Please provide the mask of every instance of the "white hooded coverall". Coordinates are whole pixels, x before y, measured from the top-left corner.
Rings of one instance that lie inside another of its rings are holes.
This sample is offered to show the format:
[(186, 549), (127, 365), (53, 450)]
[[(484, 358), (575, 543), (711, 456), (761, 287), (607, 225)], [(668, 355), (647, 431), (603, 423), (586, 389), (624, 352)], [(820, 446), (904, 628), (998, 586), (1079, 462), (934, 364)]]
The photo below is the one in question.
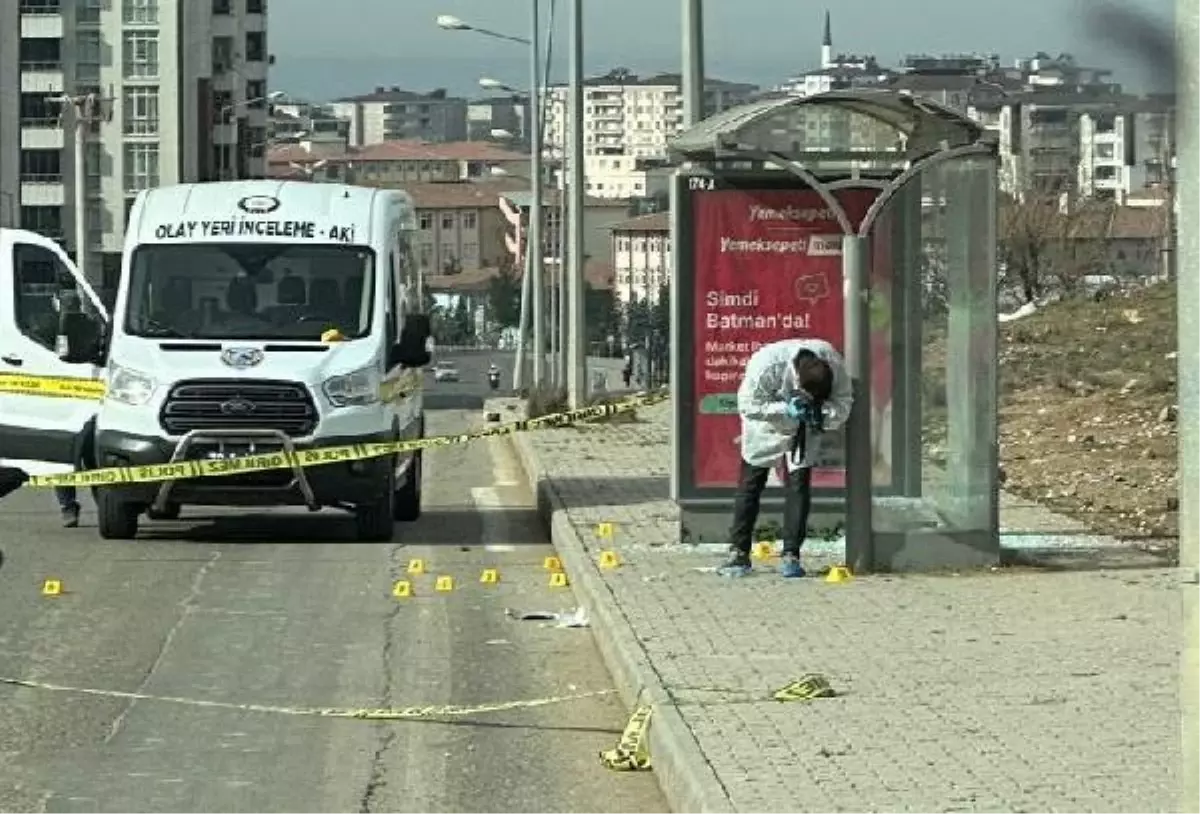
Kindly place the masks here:
[[(737, 404), (742, 426), (740, 439), (742, 459), (754, 467), (772, 467), (790, 451), (799, 423), (786, 414), (787, 401), (800, 393), (792, 363), (800, 350), (809, 350), (829, 365), (833, 373), (832, 396), (823, 404), (825, 432), (833, 432), (841, 428), (848, 418), (852, 404), (852, 386), (841, 356), (828, 341), (817, 339), (789, 339), (764, 345), (753, 353), (747, 363), (737, 397)], [(788, 460), (788, 471), (813, 467), (820, 459), (822, 435), (811, 432), (807, 439), (805, 457), (799, 461)]]

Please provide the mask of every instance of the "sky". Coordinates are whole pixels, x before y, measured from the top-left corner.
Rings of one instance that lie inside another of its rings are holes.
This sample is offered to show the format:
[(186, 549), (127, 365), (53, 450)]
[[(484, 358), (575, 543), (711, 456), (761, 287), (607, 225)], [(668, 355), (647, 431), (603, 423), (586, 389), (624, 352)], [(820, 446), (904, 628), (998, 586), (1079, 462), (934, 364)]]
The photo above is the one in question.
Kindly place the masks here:
[[(1152, 80), (1118, 49), (1089, 35), (1084, 14), (1100, 0), (921, 0), (902, 4), (891, 0), (843, 0), (819, 3), (802, 0), (706, 0), (705, 7), (706, 75), (770, 86), (791, 75), (817, 67), (825, 7), (832, 8), (834, 52), (874, 54), (883, 64), (895, 64), (909, 53), (998, 53), (1005, 62), (1040, 51), (1072, 53), (1087, 66), (1112, 68), (1116, 79), (1134, 93), (1154, 89)], [(528, 86), (528, 51), (524, 46), (467, 32), (441, 30), (434, 21), (438, 14), (453, 14), (474, 25), (517, 36), (528, 35), (531, 0), (271, 0), (269, 28), (270, 50), (277, 58), (270, 77), (273, 88), (301, 98), (321, 99), (366, 92), (381, 84), (419, 91), (444, 88), (455, 94), (479, 96), (477, 79), (485, 74), (513, 86)], [(591, 75), (619, 65), (641, 74), (680, 69), (680, 0), (585, 0), (585, 70)], [(556, 10), (554, 76), (565, 79), (568, 0), (553, 0)], [(1175, 0), (1125, 0), (1125, 5), (1140, 8), (1157, 20), (1172, 21)], [(543, 28), (552, 0), (543, 0)]]

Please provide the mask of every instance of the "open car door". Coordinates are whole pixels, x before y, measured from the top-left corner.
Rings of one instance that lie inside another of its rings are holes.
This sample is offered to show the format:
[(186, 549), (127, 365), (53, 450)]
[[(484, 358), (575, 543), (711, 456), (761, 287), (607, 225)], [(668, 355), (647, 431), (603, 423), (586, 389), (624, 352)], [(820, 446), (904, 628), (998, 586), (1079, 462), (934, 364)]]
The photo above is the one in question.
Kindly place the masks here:
[(84, 430), (99, 409), (99, 399), (66, 395), (48, 388), (31, 391), (21, 383), (25, 380), (69, 379), (99, 381), (103, 372), (96, 359), (72, 363), (59, 357), (64, 311), (72, 311), (74, 323), (90, 325), (98, 338), (103, 336), (109, 319), (101, 301), (58, 244), (38, 234), (22, 230), (0, 229), (0, 465), (17, 467), (29, 473), (43, 475), (73, 471), (81, 460)]

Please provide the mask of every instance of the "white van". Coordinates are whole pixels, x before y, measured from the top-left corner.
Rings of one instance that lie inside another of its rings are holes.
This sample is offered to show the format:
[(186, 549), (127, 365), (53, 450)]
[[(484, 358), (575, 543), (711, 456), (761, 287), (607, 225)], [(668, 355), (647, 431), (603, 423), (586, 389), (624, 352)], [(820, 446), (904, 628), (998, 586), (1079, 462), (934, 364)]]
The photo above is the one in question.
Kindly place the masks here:
[[(65, 359), (105, 366), (107, 388), (94, 424), (94, 463), (101, 467), (142, 465), (424, 437), (420, 369), (428, 364), (429, 318), (419, 312), (417, 274), (408, 245), (416, 224), (411, 199), (403, 192), (342, 185), (265, 181), (175, 185), (141, 192), (130, 211), (119, 286), (110, 329), (94, 338), (67, 331)], [(100, 536), (111, 539), (133, 539), (143, 512), (154, 518), (177, 517), (182, 505), (339, 507), (354, 512), (358, 540), (392, 540), (394, 520), (416, 520), (421, 510), (421, 454), (417, 452), (306, 468), (96, 488)]]
[[(104, 371), (91, 359), (69, 362), (59, 357), (63, 321), (71, 311), (79, 311), (89, 323), (103, 329), (108, 317), (94, 290), (79, 276), (74, 265), (57, 242), (30, 231), (0, 228), (0, 384), (25, 376), (100, 380)], [(62, 474), (88, 464), (89, 453), (86, 431), (99, 408), (99, 401), (38, 394), (7, 392), (0, 386), (0, 465), (14, 466), (36, 475)]]

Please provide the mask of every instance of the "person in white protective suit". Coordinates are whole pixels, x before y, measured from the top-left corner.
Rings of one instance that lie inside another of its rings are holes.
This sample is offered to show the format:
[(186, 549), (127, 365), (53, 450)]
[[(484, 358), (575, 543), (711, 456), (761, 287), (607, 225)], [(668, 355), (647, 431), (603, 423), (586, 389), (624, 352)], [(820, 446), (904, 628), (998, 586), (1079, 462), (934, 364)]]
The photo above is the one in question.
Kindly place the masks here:
[(760, 347), (749, 359), (736, 397), (742, 428), (740, 439), (742, 464), (734, 505), (734, 514), (730, 534), (731, 559), (717, 571), (724, 576), (744, 576), (751, 572), (750, 552), (762, 495), (773, 466), (785, 462), (785, 501), (781, 576), (792, 578), (805, 576), (799, 556), (806, 534), (811, 504), (811, 475), (814, 462), (819, 460), (823, 433), (838, 430), (848, 419), (852, 403), (852, 387), (841, 356), (829, 342), (817, 339), (782, 340)]

